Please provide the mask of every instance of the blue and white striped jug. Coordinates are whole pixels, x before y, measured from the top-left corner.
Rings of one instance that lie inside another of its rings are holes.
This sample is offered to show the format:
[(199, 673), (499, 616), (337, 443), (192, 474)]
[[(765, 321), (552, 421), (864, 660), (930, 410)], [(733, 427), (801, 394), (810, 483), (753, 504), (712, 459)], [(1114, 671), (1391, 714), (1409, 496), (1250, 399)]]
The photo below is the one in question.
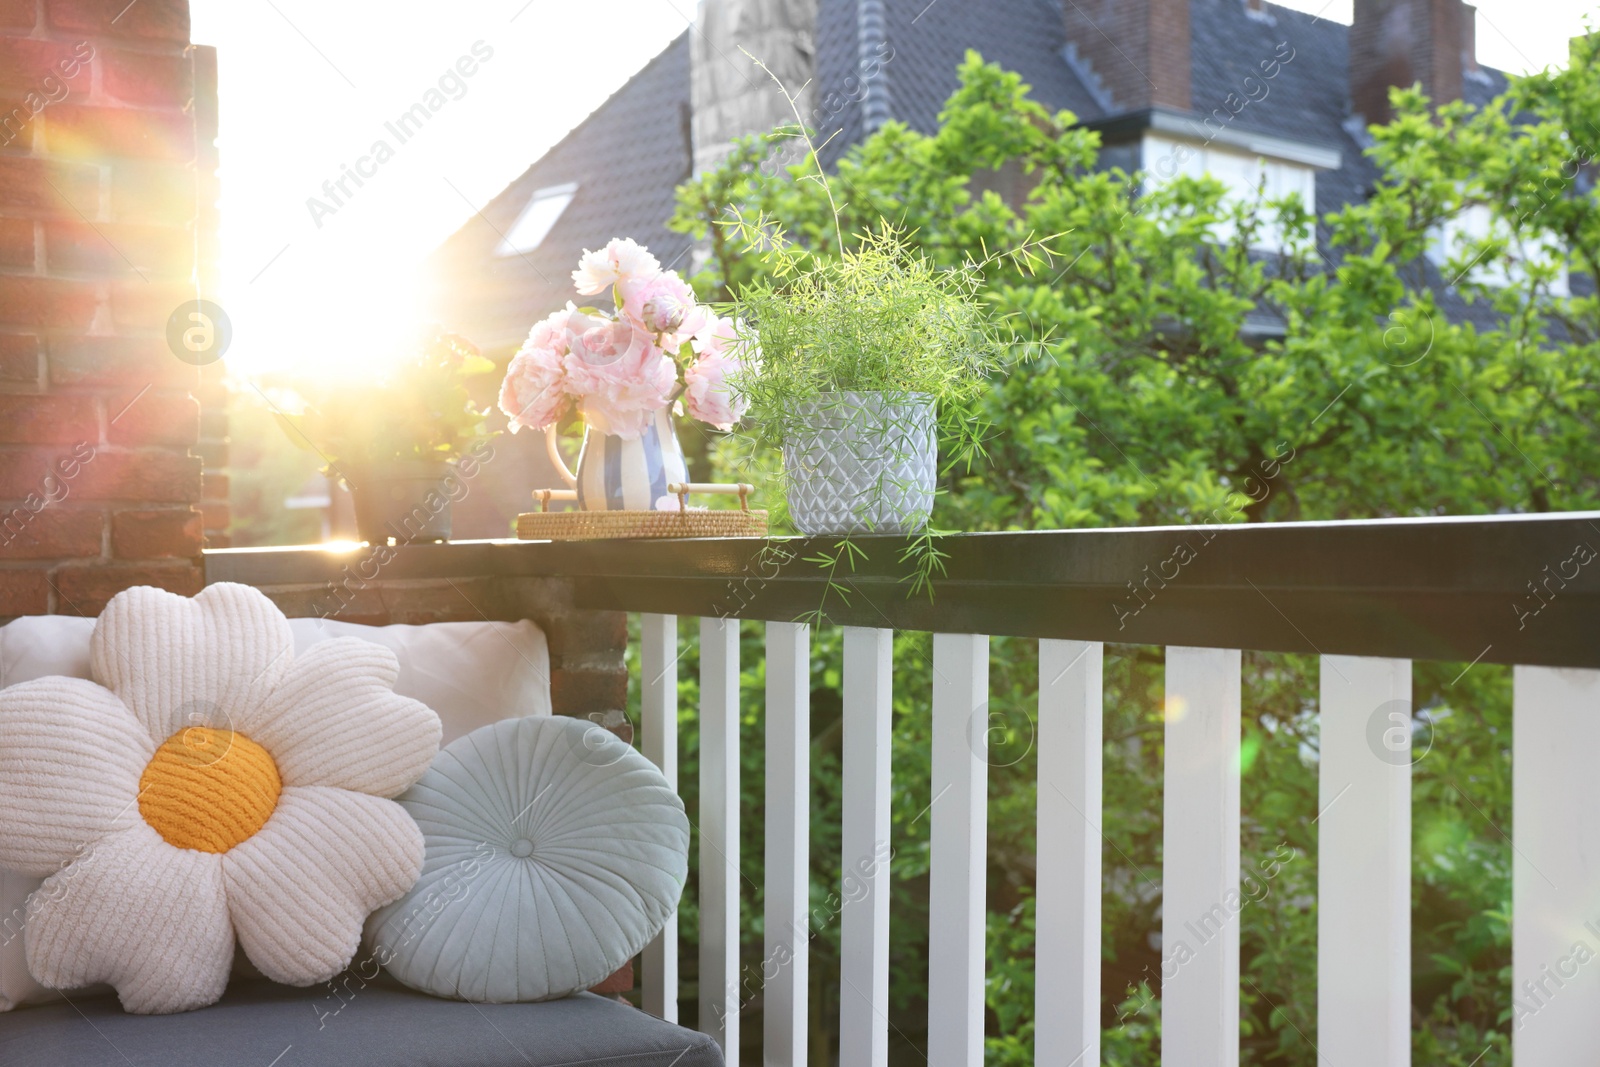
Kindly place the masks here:
[(677, 506), (676, 499), (667, 490), (667, 484), (687, 482), (687, 473), (683, 453), (672, 424), (670, 407), (657, 411), (641, 437), (631, 440), (586, 429), (574, 483), (582, 510), (657, 510), (664, 505)]

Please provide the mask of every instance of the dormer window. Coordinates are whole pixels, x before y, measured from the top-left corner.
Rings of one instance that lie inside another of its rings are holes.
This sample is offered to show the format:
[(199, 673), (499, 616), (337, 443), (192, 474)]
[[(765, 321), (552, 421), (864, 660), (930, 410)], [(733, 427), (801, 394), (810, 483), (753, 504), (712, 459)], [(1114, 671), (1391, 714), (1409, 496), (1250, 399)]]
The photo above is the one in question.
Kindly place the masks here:
[(577, 183), (566, 183), (537, 189), (524, 210), (496, 247), (495, 255), (505, 256), (521, 254), (536, 249), (549, 233), (573, 199), (578, 188)]
[[(1226, 186), (1223, 205), (1279, 200), (1295, 193), (1307, 210), (1315, 210), (1315, 168), (1310, 164), (1277, 158), (1230, 145), (1209, 144), (1149, 132), (1143, 137), (1143, 161), (1146, 189), (1153, 189), (1181, 175), (1196, 178), (1209, 176)], [(1287, 251), (1285, 230), (1275, 217), (1266, 218), (1256, 232), (1253, 250), (1277, 253)], [(1234, 225), (1226, 221), (1214, 225), (1214, 235), (1220, 243), (1234, 239)]]
[[(1563, 249), (1549, 236), (1530, 241), (1515, 236), (1505, 219), (1496, 219), (1488, 206), (1477, 203), (1465, 208), (1434, 231), (1428, 247), (1427, 256), (1445, 275), (1444, 280), (1451, 285), (1468, 282), (1499, 288), (1523, 284), (1528, 280), (1528, 263), (1559, 269), (1548, 285), (1550, 296), (1570, 297), (1569, 275)], [(1506, 255), (1494, 257), (1492, 262), (1473, 261), (1484, 241), (1492, 238), (1506, 247)], [(1451, 258), (1467, 263), (1465, 269), (1450, 270)]]

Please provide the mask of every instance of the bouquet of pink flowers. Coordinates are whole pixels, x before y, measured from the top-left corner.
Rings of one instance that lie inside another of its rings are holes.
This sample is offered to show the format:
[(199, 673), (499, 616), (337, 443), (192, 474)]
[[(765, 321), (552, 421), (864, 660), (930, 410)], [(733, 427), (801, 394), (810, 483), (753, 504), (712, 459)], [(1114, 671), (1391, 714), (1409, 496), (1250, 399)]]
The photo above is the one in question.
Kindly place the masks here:
[(522, 428), (542, 430), (564, 418), (574, 406), (584, 422), (600, 433), (631, 439), (639, 437), (658, 411), (680, 397), (687, 415), (725, 430), (742, 417), (749, 403), (730, 389), (729, 376), (758, 357), (753, 340), (744, 339), (735, 320), (720, 317), (697, 301), (692, 289), (673, 271), (663, 271), (654, 255), (631, 239), (614, 239), (596, 253), (586, 250), (573, 277), (579, 295), (595, 295), (611, 289), (615, 312), (568, 306), (536, 324), (507, 368), (498, 407), (508, 416), (512, 433)]

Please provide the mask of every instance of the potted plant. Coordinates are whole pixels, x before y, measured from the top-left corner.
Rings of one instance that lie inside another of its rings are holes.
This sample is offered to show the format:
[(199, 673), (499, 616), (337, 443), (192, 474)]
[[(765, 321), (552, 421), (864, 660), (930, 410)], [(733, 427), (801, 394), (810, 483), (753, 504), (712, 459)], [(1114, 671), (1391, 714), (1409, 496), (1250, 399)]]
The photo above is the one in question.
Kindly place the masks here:
[[(523, 427), (546, 432), (554, 467), (577, 491), (579, 507), (588, 510), (659, 510), (678, 506), (667, 485), (688, 481), (683, 455), (670, 416), (676, 400), (687, 415), (727, 431), (748, 406), (729, 387), (729, 377), (748, 365), (759, 365), (758, 350), (741, 338), (738, 326), (698, 302), (691, 288), (673, 271), (661, 269), (653, 254), (630, 239), (614, 239), (598, 252), (586, 251), (572, 277), (579, 295), (611, 294), (614, 311), (571, 304), (535, 324), (507, 370), (498, 401), (513, 434)], [(560, 422), (576, 413), (586, 431), (576, 474), (568, 471), (555, 444)]]
[(862, 236), (857, 248), (827, 259), (796, 247), (768, 218), (734, 221), (747, 245), (766, 249), (768, 276), (742, 288), (732, 304), (764, 358), (733, 375), (732, 389), (751, 406), (753, 436), (782, 449), (789, 515), (796, 528), (806, 535), (920, 534), (927, 524), (937, 486), (939, 439), (952, 446), (954, 462), (967, 461), (981, 450), (984, 429), (977, 407), (1004, 348), (979, 294), (980, 273), (974, 265), (943, 269), (909, 250), (901, 235), (888, 228)]
[(448, 540), (451, 530), (450, 502), (459, 496), (466, 463), (479, 461), (491, 435), (486, 426), (487, 408), (478, 408), (469, 394), (465, 380), (495, 369), (468, 340), (433, 325), (421, 331), (414, 353), (373, 387), (330, 383), (300, 388), (302, 414), (275, 413), (292, 441), (321, 455), (326, 475), (340, 478), (353, 495), (359, 536), (371, 544)]

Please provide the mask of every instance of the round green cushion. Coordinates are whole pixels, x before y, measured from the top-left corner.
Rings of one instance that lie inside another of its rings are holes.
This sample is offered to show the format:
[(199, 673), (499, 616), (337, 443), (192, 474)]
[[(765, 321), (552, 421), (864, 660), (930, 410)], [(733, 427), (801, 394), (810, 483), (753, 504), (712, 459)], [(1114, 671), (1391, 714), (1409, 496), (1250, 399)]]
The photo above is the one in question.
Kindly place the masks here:
[(657, 935), (674, 912), (686, 878), (689, 828), (682, 802), (656, 767), (622, 740), (590, 722), (562, 717), (512, 718), (477, 730), (449, 744), (417, 783), (398, 799), (423, 830), (426, 846), (422, 875), (408, 894), (373, 914), (366, 925), (374, 959), (405, 985), (438, 996), (493, 1003), (552, 999), (590, 988), (617, 970)]

